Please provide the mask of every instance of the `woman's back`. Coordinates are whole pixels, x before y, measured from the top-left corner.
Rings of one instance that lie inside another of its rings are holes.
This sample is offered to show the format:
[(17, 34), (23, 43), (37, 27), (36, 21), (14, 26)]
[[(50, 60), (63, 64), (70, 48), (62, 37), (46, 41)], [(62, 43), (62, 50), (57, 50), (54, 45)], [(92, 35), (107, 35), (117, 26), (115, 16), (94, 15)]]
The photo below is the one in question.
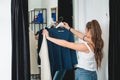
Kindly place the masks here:
[(89, 51), (89, 53), (78, 51), (77, 55), (78, 59), (78, 64), (75, 66), (81, 68), (92, 71), (96, 71), (97, 67), (96, 66), (96, 62), (95, 58), (94, 53), (91, 49), (87, 42), (83, 41), (80, 43), (84, 43), (88, 49)]

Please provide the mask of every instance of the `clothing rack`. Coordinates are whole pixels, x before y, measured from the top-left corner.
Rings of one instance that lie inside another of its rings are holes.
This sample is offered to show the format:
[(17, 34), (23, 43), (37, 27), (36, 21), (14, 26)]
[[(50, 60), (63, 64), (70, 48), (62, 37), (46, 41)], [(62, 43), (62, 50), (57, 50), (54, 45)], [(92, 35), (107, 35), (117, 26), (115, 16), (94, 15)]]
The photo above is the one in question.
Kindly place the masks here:
[(34, 9), (29, 11), (29, 24), (30, 28), (34, 33), (34, 34), (38, 31), (45, 26), (47, 26), (47, 9), (45, 8), (36, 8)]

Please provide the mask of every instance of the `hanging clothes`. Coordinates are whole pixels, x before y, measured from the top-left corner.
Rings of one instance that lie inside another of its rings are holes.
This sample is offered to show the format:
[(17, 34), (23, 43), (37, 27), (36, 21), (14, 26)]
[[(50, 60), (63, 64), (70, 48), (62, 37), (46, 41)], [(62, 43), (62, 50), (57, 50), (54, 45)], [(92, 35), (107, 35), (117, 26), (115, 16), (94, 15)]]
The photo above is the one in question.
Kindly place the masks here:
[[(54, 70), (57, 71), (65, 69), (68, 70), (72, 69), (74, 65), (78, 63), (77, 60), (76, 51), (68, 48), (62, 47), (51, 42), (52, 43), (52, 47), (47, 47), (51, 50), (53, 50), (53, 53), (54, 57), (53, 55), (54, 61)], [(53, 28), (49, 29), (49, 35), (54, 38), (61, 39), (71, 42), (74, 42), (74, 38), (72, 33), (66, 29), (61, 27), (57, 27), (59, 28)], [(51, 54), (51, 52), (48, 53)]]
[(44, 22), (43, 13), (38, 13), (37, 17), (34, 22), (35, 24), (39, 23), (43, 23)]
[[(51, 42), (47, 40), (48, 50), (49, 57), (50, 63), (50, 65), (52, 77), (54, 77), (54, 74), (57, 72), (55, 71), (70, 70), (72, 69), (74, 65), (78, 63), (77, 60), (76, 51), (74, 50), (63, 47), (62, 47)], [(49, 33), (50, 36), (54, 38), (62, 39), (66, 40), (70, 42), (74, 42), (74, 38), (72, 33), (66, 29), (65, 28), (57, 27), (59, 28), (52, 27), (54, 28), (47, 29)], [(38, 51), (39, 51), (41, 46), (43, 37), (42, 32), (42, 30), (40, 30), (39, 34), (38, 47)]]
[[(54, 63), (53, 50), (49, 48), (51, 47), (52, 49), (52, 43), (51, 42), (47, 40), (48, 51), (50, 64), (51, 72), (52, 75), (53, 71)], [(41, 48), (43, 37), (42, 33), (43, 29), (39, 31), (38, 46), (38, 49), (37, 50), (39, 54)], [(38, 58), (38, 63), (40, 60), (39, 59), (41, 58)], [(45, 29), (49, 30), (47, 27)], [(39, 56), (38, 55), (38, 57), (39, 57)]]
[(47, 41), (46, 40), (46, 39), (44, 34), (43, 39), (40, 51), (39, 55), (41, 59), (41, 80), (52, 80), (50, 68), (50, 65), (48, 53)]

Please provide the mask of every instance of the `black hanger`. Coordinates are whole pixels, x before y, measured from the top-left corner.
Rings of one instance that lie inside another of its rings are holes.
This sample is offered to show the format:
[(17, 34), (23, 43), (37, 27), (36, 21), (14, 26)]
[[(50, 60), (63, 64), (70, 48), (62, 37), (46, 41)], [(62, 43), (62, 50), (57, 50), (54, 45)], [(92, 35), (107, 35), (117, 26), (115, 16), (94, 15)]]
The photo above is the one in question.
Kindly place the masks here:
[(62, 22), (64, 18), (61, 16), (60, 16), (58, 20), (58, 23)]

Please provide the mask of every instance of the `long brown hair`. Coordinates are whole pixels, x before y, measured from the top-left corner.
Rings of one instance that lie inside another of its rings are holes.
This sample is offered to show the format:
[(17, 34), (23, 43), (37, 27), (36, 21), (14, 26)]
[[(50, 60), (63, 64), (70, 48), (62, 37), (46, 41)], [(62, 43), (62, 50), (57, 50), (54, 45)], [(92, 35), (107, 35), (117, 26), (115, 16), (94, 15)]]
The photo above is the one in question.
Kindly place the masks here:
[(102, 37), (102, 31), (99, 24), (97, 20), (92, 20), (92, 21), (87, 23), (86, 28), (91, 31), (92, 36), (92, 40), (95, 46), (94, 49), (95, 57), (97, 66), (97, 70), (99, 66), (100, 68), (103, 56), (103, 49), (104, 43)]

